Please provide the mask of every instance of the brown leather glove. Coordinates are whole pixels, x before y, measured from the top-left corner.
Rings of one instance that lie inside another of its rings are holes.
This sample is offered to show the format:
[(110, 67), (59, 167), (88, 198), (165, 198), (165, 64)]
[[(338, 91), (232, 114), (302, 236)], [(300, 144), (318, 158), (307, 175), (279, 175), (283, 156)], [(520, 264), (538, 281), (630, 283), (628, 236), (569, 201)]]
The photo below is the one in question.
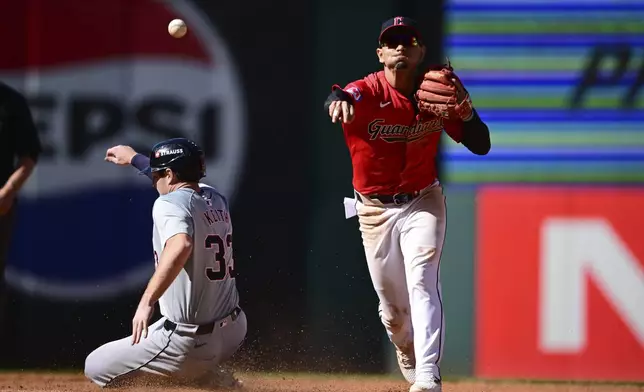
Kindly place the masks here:
[(473, 112), (471, 100), (468, 93), (448, 61), (447, 64), (429, 67), (423, 74), (420, 85), (415, 95), (420, 115), (424, 117), (436, 116), (452, 120), (461, 120), (466, 121), (472, 118)]

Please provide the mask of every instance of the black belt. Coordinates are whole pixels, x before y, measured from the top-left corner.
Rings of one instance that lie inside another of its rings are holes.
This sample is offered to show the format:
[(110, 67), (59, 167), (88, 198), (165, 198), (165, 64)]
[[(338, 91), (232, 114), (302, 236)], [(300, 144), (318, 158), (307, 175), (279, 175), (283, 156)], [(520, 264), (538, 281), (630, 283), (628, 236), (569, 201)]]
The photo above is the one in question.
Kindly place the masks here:
[[(199, 326), (196, 332), (196, 335), (204, 335), (212, 333), (217, 322), (218, 321), (212, 321), (212, 322)], [(166, 330), (170, 331), (174, 331), (177, 325), (177, 324), (167, 319), (166, 319), (163, 326)], [(237, 307), (230, 313), (225, 317), (231, 316), (232, 321), (235, 321), (241, 312), (241, 308)]]
[(413, 191), (415, 192), (403, 193), (397, 193), (393, 195), (367, 195), (368, 198), (377, 200), (385, 204), (389, 204), (402, 205), (410, 202), (420, 195), (420, 191)]

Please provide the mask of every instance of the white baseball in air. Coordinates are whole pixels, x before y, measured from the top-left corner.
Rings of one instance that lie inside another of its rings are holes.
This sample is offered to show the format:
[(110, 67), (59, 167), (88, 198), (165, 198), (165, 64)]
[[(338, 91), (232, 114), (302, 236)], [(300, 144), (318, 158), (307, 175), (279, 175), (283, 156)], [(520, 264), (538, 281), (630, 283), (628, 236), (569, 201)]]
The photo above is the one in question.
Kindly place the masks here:
[(168, 27), (168, 31), (171, 36), (175, 38), (182, 38), (187, 32), (187, 26), (183, 20), (181, 19), (174, 19), (169, 23)]

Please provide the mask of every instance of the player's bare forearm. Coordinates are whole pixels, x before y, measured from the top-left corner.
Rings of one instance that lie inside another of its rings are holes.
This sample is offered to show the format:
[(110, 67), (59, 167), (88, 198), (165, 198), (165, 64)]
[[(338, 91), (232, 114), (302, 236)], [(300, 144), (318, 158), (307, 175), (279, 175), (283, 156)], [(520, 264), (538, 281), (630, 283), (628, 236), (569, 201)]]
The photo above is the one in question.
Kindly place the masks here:
[(491, 145), (489, 129), (487, 125), (482, 121), (475, 110), (473, 110), (473, 116), (470, 120), (462, 122), (463, 139), (461, 143), (473, 153), (479, 155), (485, 155), (490, 151)]
[(178, 234), (168, 239), (159, 259), (158, 265), (142, 297), (142, 301), (150, 305), (155, 304), (178, 275), (190, 256), (193, 247), (193, 243), (191, 237), (185, 234)]
[(6, 191), (14, 194), (18, 192), (31, 175), (35, 167), (36, 163), (32, 158), (28, 157), (24, 157), (19, 159), (17, 168), (3, 186), (3, 189)]

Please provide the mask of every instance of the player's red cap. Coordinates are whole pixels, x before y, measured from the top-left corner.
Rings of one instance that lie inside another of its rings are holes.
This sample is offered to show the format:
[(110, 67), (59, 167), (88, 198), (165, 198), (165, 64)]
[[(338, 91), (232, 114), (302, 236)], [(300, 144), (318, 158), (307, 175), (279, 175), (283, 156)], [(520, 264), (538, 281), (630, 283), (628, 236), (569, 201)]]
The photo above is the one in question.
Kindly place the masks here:
[(417, 40), (422, 42), (422, 38), (418, 29), (418, 23), (414, 19), (406, 17), (401, 16), (397, 16), (387, 20), (382, 23), (381, 29), (378, 41), (381, 43), (383, 35), (388, 31), (394, 29), (400, 29), (407, 30), (413, 34), (417, 39)]

